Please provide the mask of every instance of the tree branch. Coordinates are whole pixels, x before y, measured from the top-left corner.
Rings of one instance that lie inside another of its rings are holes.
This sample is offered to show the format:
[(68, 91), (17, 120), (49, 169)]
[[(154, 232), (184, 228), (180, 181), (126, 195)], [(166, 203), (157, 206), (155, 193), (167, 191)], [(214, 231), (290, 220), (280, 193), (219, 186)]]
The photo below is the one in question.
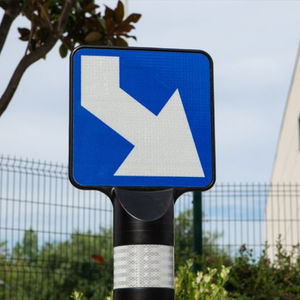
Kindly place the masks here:
[(0, 5), (6, 7), (4, 16), (3, 17), (0, 26), (0, 53), (1, 53), (9, 31), (12, 23), (19, 14), (21, 10), (18, 0), (11, 0), (8, 5), (6, 1), (2, 1), (1, 0)]
[(74, 0), (66, 0), (61, 14), (58, 20), (57, 26), (54, 31), (51, 32), (49, 37), (45, 43), (29, 54), (24, 56), (19, 63), (12, 76), (8, 84), (6, 89), (0, 99), (0, 117), (8, 106), (17, 88), (24, 73), (28, 67), (46, 55), (54, 46), (62, 34), (68, 18), (68, 16), (72, 7)]
[(28, 51), (29, 51), (30, 45), (32, 39), (33, 33), (35, 29), (35, 26), (33, 22), (31, 22), (31, 28), (27, 44), (27, 46), (25, 50), (24, 56), (27, 55)]
[(23, 57), (16, 68), (0, 100), (0, 117), (8, 106), (18, 86), (23, 75), (27, 68), (38, 60), (46, 55), (53, 47), (57, 41), (56, 37), (50, 36), (46, 43), (29, 54), (24, 56)]
[(46, 28), (50, 30), (50, 31), (53, 30), (52, 24), (47, 22), (46, 22), (33, 13), (30, 13), (25, 11), (25, 13), (23, 10), (23, 12), (28, 19), (33, 23), (34, 23), (42, 28)]
[(56, 31), (57, 29), (57, 38), (58, 38), (62, 35), (63, 31), (68, 19), (68, 16), (75, 0), (65, 0), (64, 6), (61, 14), (58, 20), (57, 26)]
[(6, 39), (12, 23), (13, 23), (14, 19), (10, 16), (5, 13), (2, 19), (0, 27), (0, 54), (2, 50)]
[(0, 0), (0, 7), (2, 7), (5, 11), (7, 9), (8, 5), (8, 0)]
[(49, 18), (49, 16), (43, 5), (42, 6), (39, 2), (38, 5), (40, 8), (46, 19), (46, 21), (47, 25), (50, 30), (54, 30), (53, 29), (51, 22)]

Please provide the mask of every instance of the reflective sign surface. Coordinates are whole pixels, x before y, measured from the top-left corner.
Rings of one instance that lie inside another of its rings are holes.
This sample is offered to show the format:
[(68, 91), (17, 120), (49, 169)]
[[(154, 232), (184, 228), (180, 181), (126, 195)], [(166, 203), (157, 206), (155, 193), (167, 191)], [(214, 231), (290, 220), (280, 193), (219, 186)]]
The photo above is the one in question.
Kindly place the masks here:
[(109, 48), (83, 48), (76, 49), (71, 58), (71, 105), (70, 136), (70, 178), (79, 187), (106, 187), (113, 186), (136, 187), (177, 187), (206, 189), (214, 182), (214, 156), (212, 60), (205, 52), (172, 50), (127, 48), (123, 49)]

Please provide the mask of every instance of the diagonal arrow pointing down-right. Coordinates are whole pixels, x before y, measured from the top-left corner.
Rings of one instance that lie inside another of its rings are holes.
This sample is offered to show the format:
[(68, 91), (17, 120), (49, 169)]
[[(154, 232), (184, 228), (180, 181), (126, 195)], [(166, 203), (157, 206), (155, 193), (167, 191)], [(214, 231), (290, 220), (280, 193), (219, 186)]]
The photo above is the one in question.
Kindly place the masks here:
[(134, 147), (127, 157), (115, 172), (114, 176), (151, 176), (174, 177), (205, 177), (202, 167), (189, 126), (178, 89), (174, 93), (158, 115), (155, 115), (120, 88), (119, 79), (120, 75), (119, 68), (119, 57), (91, 56), (81, 56), (81, 105), (134, 145)]

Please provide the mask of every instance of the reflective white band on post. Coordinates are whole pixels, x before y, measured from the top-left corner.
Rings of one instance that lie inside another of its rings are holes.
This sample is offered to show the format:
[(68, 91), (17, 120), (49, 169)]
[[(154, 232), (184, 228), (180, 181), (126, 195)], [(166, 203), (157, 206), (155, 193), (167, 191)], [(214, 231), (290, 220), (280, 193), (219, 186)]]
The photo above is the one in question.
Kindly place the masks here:
[(154, 288), (169, 288), (174, 289), (174, 247), (163, 245), (154, 245), (146, 244), (144, 245), (130, 245), (114, 247), (114, 289), (129, 288), (145, 288), (149, 287)]

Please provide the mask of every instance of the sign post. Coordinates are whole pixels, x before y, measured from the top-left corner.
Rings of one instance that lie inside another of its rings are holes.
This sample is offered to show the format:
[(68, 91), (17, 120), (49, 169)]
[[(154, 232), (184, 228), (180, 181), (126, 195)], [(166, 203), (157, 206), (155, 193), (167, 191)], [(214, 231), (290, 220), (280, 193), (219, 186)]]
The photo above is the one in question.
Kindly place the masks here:
[(172, 189), (157, 191), (129, 191), (116, 189), (113, 196), (114, 219), (114, 299), (167, 299), (165, 300), (174, 299), (174, 226), (173, 222), (174, 218), (174, 193)]
[[(194, 240), (193, 238), (194, 244), (194, 252), (197, 254), (198, 258), (202, 260), (203, 250), (203, 236), (202, 215), (202, 196), (201, 192), (197, 191), (193, 193), (193, 222)], [(194, 264), (194, 271), (196, 272), (200, 271), (202, 266), (201, 263), (196, 261)]]
[(206, 52), (191, 50), (182, 50), (134, 48), (78, 47), (71, 56), (70, 107), (70, 137), (69, 176), (72, 183), (78, 188), (99, 190), (109, 196), (113, 204), (114, 222), (114, 299), (121, 300), (174, 299), (174, 205), (177, 198), (184, 192), (197, 190), (201, 191), (210, 188), (215, 180), (215, 167), (212, 60)]

